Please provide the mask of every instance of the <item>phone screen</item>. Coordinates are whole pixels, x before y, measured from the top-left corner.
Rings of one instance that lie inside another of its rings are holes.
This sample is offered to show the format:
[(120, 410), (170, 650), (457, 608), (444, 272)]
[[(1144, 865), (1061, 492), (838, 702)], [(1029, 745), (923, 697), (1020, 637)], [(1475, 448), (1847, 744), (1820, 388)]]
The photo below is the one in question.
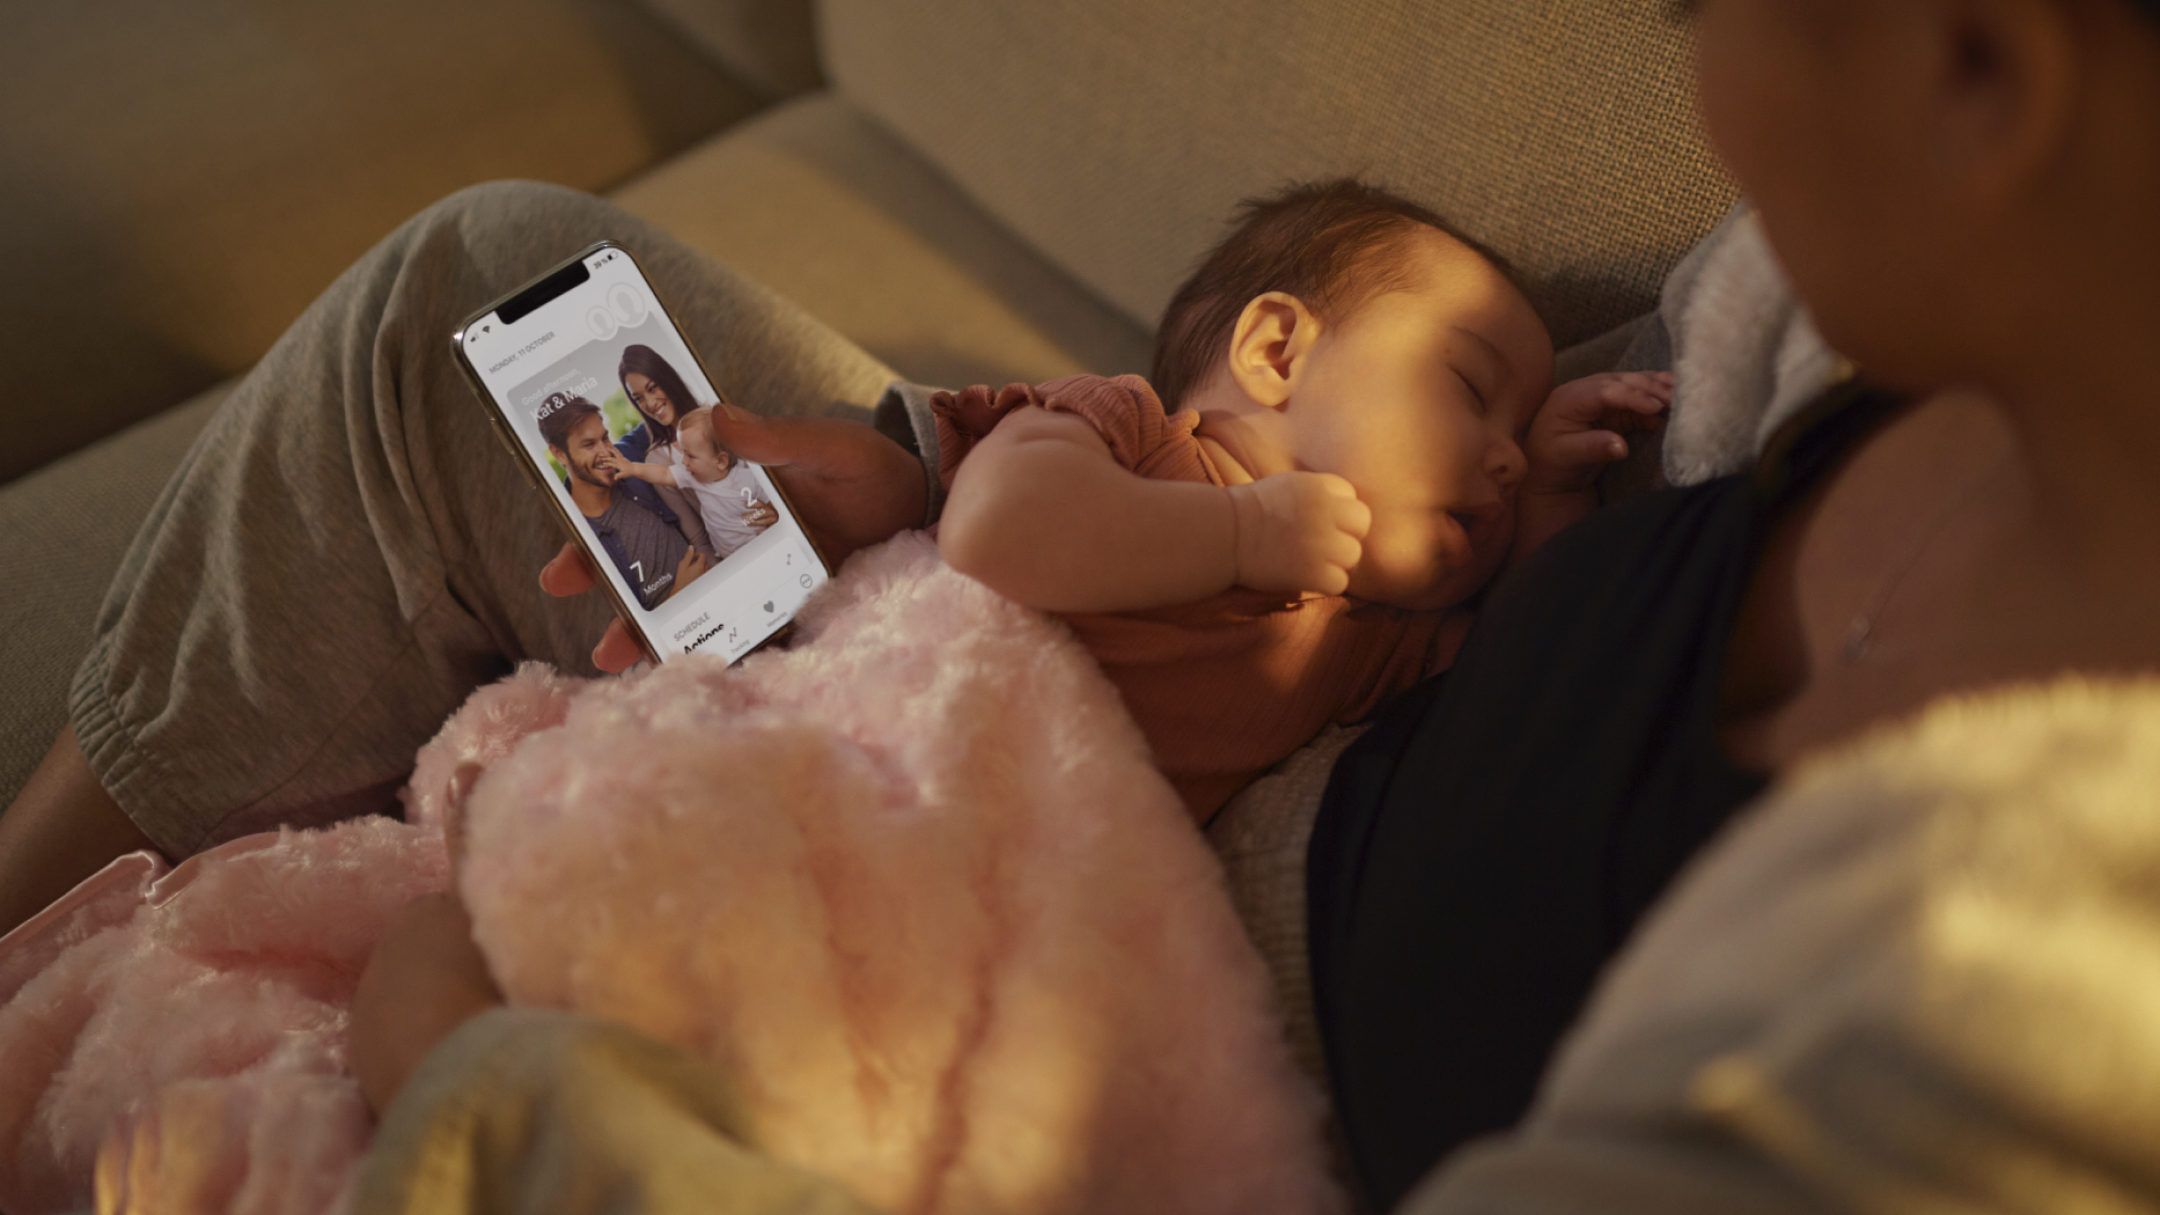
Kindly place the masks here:
[(694, 653), (717, 654), (732, 663), (787, 625), (808, 595), (828, 578), (826, 568), (765, 469), (733, 457), (710, 424), (720, 396), (627, 251), (603, 243), (468, 321), (455, 337), (461, 359), (494, 408), (499, 431), (569, 522), (646, 644), (663, 661)]

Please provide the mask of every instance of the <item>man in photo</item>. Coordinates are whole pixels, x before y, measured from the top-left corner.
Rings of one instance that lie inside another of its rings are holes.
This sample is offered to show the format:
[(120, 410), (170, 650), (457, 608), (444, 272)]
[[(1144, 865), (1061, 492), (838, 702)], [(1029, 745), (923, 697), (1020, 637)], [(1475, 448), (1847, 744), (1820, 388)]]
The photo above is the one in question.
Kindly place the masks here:
[(635, 593), (641, 606), (649, 611), (704, 573), (711, 561), (687, 542), (671, 514), (642, 483), (624, 478), (600, 408), (581, 396), (554, 392), (543, 401), (537, 412), (538, 427), (555, 460), (570, 472), (564, 484), (602, 546)]

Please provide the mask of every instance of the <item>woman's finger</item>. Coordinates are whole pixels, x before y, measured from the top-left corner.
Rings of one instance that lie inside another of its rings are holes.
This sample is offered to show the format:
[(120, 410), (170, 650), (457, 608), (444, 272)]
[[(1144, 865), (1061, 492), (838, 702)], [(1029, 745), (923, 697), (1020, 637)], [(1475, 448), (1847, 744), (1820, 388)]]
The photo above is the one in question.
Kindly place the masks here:
[(596, 585), (597, 577), (589, 559), (582, 549), (567, 541), (558, 552), (543, 568), (540, 574), (541, 587), (555, 597), (568, 597), (583, 593)]
[(720, 443), (741, 459), (771, 467), (788, 466), (802, 461), (814, 469), (826, 462), (819, 458), (827, 453), (824, 419), (781, 417), (767, 418), (724, 404), (715, 407), (712, 418), (715, 434)]
[(591, 656), (595, 666), (604, 671), (618, 673), (634, 665), (645, 657), (644, 652), (620, 618), (611, 621)]
[[(588, 555), (574, 544), (567, 543), (542, 569), (539, 579), (544, 590), (555, 597), (569, 597), (588, 591), (596, 584), (597, 578)], [(627, 669), (645, 657), (643, 650), (620, 618), (611, 621), (590, 655), (595, 666), (604, 671), (614, 673)]]

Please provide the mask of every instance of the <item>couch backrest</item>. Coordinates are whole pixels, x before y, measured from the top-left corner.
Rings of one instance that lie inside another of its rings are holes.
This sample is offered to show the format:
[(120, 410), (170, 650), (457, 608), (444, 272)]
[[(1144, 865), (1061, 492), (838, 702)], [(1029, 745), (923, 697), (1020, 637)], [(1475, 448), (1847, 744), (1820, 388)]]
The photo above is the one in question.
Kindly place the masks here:
[(1660, 277), (1730, 204), (1733, 189), (1706, 149), (1693, 118), (1685, 31), (1653, 0), (819, 0), (820, 34), (828, 77), (853, 102), (908, 140), (1014, 230), (1143, 324), (1152, 324), (1175, 286), (1218, 236), (1236, 200), (1295, 181), (1349, 173), (1405, 192), (1512, 259), (1563, 346), (1653, 307)]

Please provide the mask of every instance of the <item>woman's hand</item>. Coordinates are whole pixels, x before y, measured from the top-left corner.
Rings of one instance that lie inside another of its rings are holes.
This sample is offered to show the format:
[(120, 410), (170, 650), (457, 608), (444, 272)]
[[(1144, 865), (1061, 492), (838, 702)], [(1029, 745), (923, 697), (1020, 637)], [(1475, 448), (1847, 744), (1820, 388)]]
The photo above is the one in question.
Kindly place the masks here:
[(762, 532), (777, 523), (779, 517), (777, 507), (768, 502), (756, 502), (745, 508), (741, 518), (744, 525), (755, 532)]
[[(542, 569), (539, 580), (543, 589), (556, 597), (569, 597), (589, 590), (598, 582), (598, 576), (584, 550), (573, 543), (566, 543)], [(617, 672), (625, 670), (645, 657), (643, 650), (620, 618), (610, 621), (591, 653), (593, 664), (602, 671)]]
[[(884, 540), (906, 528), (922, 526), (927, 509), (927, 485), (921, 461), (867, 424), (820, 418), (760, 418), (722, 404), (711, 416), (717, 440), (741, 458), (766, 466), (788, 494), (803, 523), (829, 561), (837, 565), (856, 550)], [(582, 593), (594, 587), (598, 577), (582, 549), (567, 543), (540, 573), (541, 586), (559, 598)], [(603, 671), (622, 671), (642, 659), (644, 652), (619, 619), (611, 622), (592, 652), (592, 661)]]
[(1341, 594), (1348, 588), (1350, 571), (1360, 562), (1363, 539), (1371, 528), (1372, 514), (1347, 480), (1331, 474), (1297, 471), (1280, 473), (1228, 489), (1235, 520), (1235, 585), (1266, 592)]
[(427, 1054), (467, 1019), (504, 1002), (472, 937), (471, 918), (453, 893), (415, 897), (396, 913), (370, 957), (353, 1001), (348, 1056), (355, 1079), (368, 1106), (380, 1117)]
[(836, 566), (857, 550), (884, 541), (904, 529), (923, 526), (927, 509), (927, 483), (921, 460), (867, 424), (825, 418), (759, 417), (723, 403), (713, 409), (712, 421), (716, 439), (739, 458), (762, 466), (777, 480), (820, 549)]

